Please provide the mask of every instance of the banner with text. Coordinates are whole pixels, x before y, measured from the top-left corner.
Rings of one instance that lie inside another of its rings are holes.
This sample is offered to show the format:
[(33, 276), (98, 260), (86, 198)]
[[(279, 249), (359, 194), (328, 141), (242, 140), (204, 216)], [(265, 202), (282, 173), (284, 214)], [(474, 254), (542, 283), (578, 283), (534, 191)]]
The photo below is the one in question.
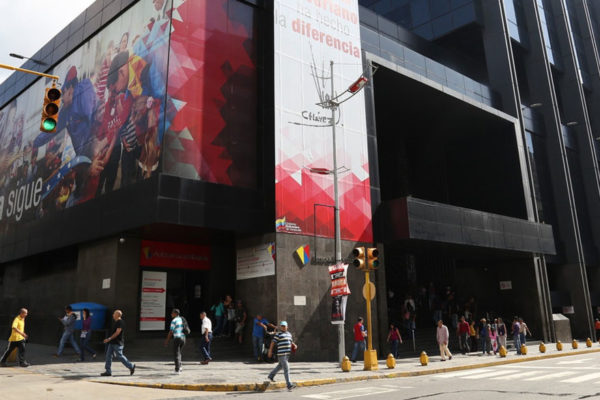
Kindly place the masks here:
[[(326, 213), (315, 214), (314, 205), (334, 205), (333, 175), (313, 173), (333, 169), (332, 156), (333, 152), (331, 111), (318, 105), (331, 98), (330, 62), (334, 61), (334, 77), (335, 95), (342, 93), (363, 74), (358, 7), (357, 0), (274, 0), (275, 51), (276, 195), (276, 230), (280, 232), (332, 236), (332, 232), (318, 230), (319, 226), (330, 224)], [(335, 116), (338, 167), (340, 171), (339, 180), (340, 221), (342, 238), (349, 240), (372, 241), (369, 173), (364, 96), (361, 92), (341, 105)]]
[(167, 285), (167, 272), (143, 271), (142, 274), (141, 295), (140, 308), (140, 331), (151, 330), (165, 330), (165, 324), (166, 291)]

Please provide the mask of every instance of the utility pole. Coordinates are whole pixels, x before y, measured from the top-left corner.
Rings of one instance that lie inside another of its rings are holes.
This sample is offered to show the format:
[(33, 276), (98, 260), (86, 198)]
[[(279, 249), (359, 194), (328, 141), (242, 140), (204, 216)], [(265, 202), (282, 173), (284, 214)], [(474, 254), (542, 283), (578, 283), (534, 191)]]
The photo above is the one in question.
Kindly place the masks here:
[[(339, 266), (342, 262), (341, 237), (340, 218), (338, 183), (337, 151), (336, 140), (336, 120), (335, 115), (338, 105), (333, 99), (335, 98), (334, 79), (334, 63), (331, 59), (330, 64), (331, 94), (330, 95), (331, 121), (333, 150), (333, 169), (334, 191), (334, 200), (335, 250), (335, 264)], [(343, 320), (342, 323), (338, 324), (338, 354), (339, 362), (341, 363), (345, 355), (345, 333), (344, 328), (345, 324)]]

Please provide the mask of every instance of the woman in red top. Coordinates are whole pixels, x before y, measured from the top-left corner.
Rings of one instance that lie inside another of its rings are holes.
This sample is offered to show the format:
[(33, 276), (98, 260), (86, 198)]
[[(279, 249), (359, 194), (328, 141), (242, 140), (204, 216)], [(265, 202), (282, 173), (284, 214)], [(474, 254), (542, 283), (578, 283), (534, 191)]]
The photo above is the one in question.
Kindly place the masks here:
[(399, 343), (403, 343), (402, 340), (400, 333), (397, 327), (392, 323), (391, 325), (390, 323), (390, 329), (388, 334), (387, 341), (390, 343), (391, 353), (394, 357), (394, 358), (398, 358), (398, 349)]

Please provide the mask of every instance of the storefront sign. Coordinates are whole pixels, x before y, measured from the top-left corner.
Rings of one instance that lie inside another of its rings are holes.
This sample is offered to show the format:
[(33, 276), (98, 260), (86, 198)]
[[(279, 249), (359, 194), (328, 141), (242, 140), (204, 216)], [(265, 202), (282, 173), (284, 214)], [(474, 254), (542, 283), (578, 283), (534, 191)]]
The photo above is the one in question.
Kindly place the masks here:
[(249, 279), (259, 277), (275, 275), (275, 254), (274, 243), (269, 243), (263, 245), (240, 249), (237, 250), (237, 265), (236, 272), (237, 280)]
[(574, 306), (570, 305), (572, 306), (563, 306), (562, 309), (562, 313), (565, 314), (575, 314), (574, 307)]
[(210, 247), (194, 245), (165, 242), (157, 242), (143, 240), (141, 248), (140, 265), (167, 268), (206, 270), (210, 270)]
[(500, 286), (500, 290), (511, 290), (512, 288), (512, 281), (501, 281), (499, 282)]
[(165, 330), (165, 324), (166, 291), (167, 283), (167, 272), (143, 271), (142, 274), (141, 295), (140, 310), (140, 331), (151, 330)]

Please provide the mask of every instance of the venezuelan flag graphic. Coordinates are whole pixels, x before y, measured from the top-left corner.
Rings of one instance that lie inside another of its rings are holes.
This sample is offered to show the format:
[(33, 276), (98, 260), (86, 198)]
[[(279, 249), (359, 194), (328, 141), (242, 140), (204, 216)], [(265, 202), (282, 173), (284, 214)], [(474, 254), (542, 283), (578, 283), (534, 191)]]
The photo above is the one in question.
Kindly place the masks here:
[(304, 265), (308, 264), (310, 261), (310, 248), (309, 244), (304, 246), (300, 246), (296, 251), (296, 253), (303, 264)]
[(284, 228), (286, 223), (286, 217), (284, 216), (283, 218), (278, 219), (277, 218), (275, 222), (276, 224), (276, 229)]
[(275, 244), (274, 242), (270, 242), (267, 248), (267, 249), (269, 253), (273, 259), (274, 261), (276, 258), (276, 253)]

